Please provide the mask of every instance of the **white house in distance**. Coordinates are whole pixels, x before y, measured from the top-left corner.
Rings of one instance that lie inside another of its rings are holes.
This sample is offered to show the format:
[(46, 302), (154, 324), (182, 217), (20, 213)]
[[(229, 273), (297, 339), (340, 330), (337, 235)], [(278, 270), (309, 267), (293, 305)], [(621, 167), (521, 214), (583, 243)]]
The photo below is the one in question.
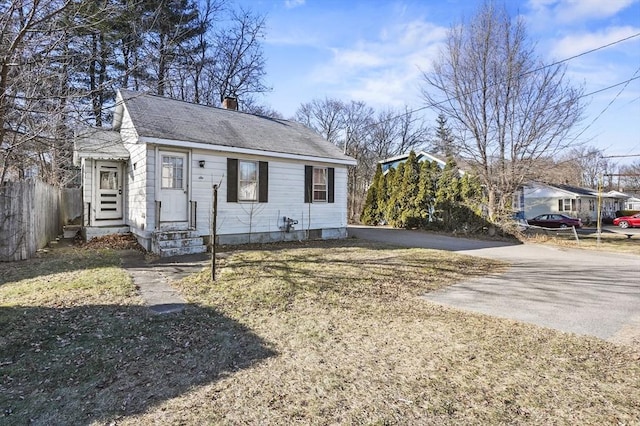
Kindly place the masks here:
[(524, 186), (522, 195), (525, 215), (530, 219), (540, 214), (551, 213), (560, 213), (580, 218), (586, 223), (597, 221), (598, 207), (600, 202), (601, 218), (615, 218), (615, 212), (624, 209), (625, 201), (630, 197), (622, 192), (612, 191), (599, 193), (595, 190), (567, 185), (533, 182)]
[(76, 138), (74, 157), (81, 170), (83, 186), (83, 234), (87, 239), (111, 233), (131, 232), (145, 249), (167, 256), (205, 251), (212, 221), (213, 187), (218, 185), (217, 236), (220, 244), (346, 237), (347, 215), (347, 168), (356, 164), (356, 160), (343, 154), (341, 150), (300, 123), (238, 112), (236, 99), (226, 98), (222, 108), (215, 108), (121, 89), (117, 95), (112, 130), (92, 129)]

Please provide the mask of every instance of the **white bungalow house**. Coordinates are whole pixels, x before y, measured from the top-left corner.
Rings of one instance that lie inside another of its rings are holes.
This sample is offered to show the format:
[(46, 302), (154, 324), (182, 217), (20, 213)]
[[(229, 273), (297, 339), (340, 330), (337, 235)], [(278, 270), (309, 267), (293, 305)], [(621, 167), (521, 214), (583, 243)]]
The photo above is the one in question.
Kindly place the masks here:
[(605, 219), (615, 217), (615, 212), (623, 209), (628, 195), (616, 191), (600, 192), (596, 190), (560, 184), (552, 184), (533, 182), (524, 186), (522, 196), (525, 216), (530, 219), (540, 214), (551, 213), (561, 213), (580, 218), (586, 223), (597, 221), (598, 210), (601, 212), (601, 217)]
[(218, 187), (217, 220), (217, 237), (220, 244), (345, 237), (347, 222), (347, 170), (357, 162), (301, 123), (238, 112), (236, 99), (226, 99), (222, 108), (209, 107), (121, 89), (117, 95), (112, 130), (92, 129), (76, 137), (74, 159), (81, 167), (84, 210), (83, 219), (83, 235), (87, 238), (113, 233), (132, 232), (143, 247), (164, 256), (206, 251), (205, 245), (211, 232), (214, 186)]

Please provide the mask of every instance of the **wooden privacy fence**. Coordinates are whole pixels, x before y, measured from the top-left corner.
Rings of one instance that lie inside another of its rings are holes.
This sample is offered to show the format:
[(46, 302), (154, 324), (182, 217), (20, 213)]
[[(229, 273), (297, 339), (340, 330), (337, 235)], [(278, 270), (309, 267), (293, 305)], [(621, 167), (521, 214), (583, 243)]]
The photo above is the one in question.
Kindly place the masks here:
[(32, 181), (9, 182), (0, 187), (0, 261), (24, 260), (30, 258), (36, 251), (61, 234), (63, 226), (70, 220), (80, 216), (82, 207), (80, 188), (63, 189), (35, 180)]

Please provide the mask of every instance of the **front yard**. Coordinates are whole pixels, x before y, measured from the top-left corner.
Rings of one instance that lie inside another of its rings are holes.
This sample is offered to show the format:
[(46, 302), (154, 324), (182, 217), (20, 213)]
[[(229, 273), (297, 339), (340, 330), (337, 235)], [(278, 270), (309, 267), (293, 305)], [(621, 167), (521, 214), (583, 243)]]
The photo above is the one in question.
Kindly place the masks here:
[(300, 244), (234, 252), (224, 260), (215, 283), (210, 282), (208, 269), (174, 284), (191, 303), (183, 314), (154, 316), (145, 308), (125, 270), (120, 268), (118, 251), (60, 248), (31, 261), (0, 265), (0, 405), (3, 424), (289, 424), (637, 424), (640, 420), (640, 354), (637, 349), (442, 307), (423, 300), (418, 296), (470, 276), (498, 272), (504, 265), (491, 261), (433, 250), (396, 248), (350, 240), (339, 242)]

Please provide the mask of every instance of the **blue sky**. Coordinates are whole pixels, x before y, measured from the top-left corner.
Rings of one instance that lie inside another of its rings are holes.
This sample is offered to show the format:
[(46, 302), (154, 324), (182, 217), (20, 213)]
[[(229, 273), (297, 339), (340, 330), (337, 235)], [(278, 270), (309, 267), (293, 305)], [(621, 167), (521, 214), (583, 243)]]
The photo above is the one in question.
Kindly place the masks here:
[[(388, 107), (402, 108), (406, 105), (413, 109), (425, 106), (420, 96), (421, 72), (429, 69), (439, 50), (450, 26), (474, 14), (481, 1), (469, 0), (391, 1), (363, 0), (238, 0), (237, 4), (267, 16), (267, 31), (264, 48), (267, 65), (267, 82), (274, 90), (259, 100), (288, 117), (292, 117), (300, 104), (324, 97), (363, 101), (378, 110)], [(520, 15), (525, 19), (531, 40), (537, 43), (537, 54), (549, 62), (568, 58), (615, 41), (640, 33), (640, 0), (506, 0), (506, 6), (513, 16)], [(602, 91), (584, 99), (588, 105), (583, 121), (576, 130), (581, 141), (601, 149), (608, 155), (625, 155), (640, 154), (640, 78), (625, 85)], [(585, 93), (592, 93), (636, 77), (640, 77), (640, 35), (629, 40), (567, 62), (567, 74), (574, 85), (584, 85)], [(640, 157), (613, 158), (618, 163), (640, 162)], [(425, 117), (429, 125), (434, 124), (436, 118), (427, 112)]]

